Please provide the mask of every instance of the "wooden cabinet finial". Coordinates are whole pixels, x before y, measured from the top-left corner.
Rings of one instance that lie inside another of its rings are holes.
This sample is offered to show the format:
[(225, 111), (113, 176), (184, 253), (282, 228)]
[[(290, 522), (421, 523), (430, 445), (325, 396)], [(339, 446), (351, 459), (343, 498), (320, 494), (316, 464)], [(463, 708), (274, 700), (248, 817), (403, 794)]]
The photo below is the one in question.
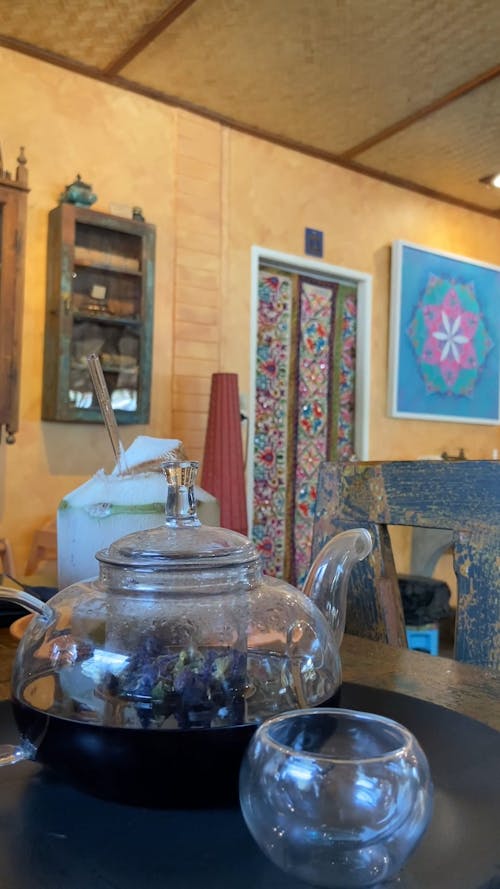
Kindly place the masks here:
[(16, 179), (12, 178), (11, 173), (4, 169), (0, 150), (0, 202), (2, 210), (0, 217), (0, 316), (2, 320), (2, 335), (0, 339), (0, 366), (2, 373), (0, 380), (0, 433), (5, 426), (7, 444), (13, 444), (18, 427), (21, 356), (21, 335), (23, 310), (25, 237), (28, 187), (28, 177), (24, 148), (21, 148), (17, 162)]
[(21, 185), (28, 186), (28, 180), (27, 159), (24, 152), (24, 146), (21, 146), (19, 155), (17, 158), (16, 181)]

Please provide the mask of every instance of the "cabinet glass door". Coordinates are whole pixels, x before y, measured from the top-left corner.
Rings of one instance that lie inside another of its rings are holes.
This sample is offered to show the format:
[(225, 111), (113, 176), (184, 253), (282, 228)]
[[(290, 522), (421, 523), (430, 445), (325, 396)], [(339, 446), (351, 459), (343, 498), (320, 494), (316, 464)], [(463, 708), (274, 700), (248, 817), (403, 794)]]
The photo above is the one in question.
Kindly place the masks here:
[(98, 355), (108, 387), (113, 408), (120, 424), (149, 423), (152, 362), (152, 333), (154, 306), (155, 227), (151, 224), (61, 202), (49, 215), (44, 363), (44, 381), (42, 401), (42, 420), (101, 423), (102, 416), (87, 365), (88, 355)]
[(69, 403), (76, 408), (96, 410), (97, 404), (87, 365), (87, 356), (92, 353), (98, 354), (110, 394), (113, 410), (136, 412), (138, 405), (138, 388), (140, 376), (141, 346), (140, 327), (142, 315), (142, 239), (124, 232), (106, 231), (99, 227), (76, 222), (72, 297), (73, 319), (70, 356)]

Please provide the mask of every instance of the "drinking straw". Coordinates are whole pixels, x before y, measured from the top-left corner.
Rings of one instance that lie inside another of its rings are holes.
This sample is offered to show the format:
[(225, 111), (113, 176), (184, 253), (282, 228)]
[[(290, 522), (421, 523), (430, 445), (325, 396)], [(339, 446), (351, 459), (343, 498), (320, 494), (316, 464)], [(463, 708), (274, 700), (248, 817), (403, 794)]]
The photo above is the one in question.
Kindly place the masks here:
[(124, 448), (119, 436), (117, 421), (112, 407), (111, 400), (98, 354), (92, 353), (87, 358), (88, 368), (103, 418), (112, 446), (115, 458), (116, 464), (119, 474), (126, 473), (128, 470), (125, 459), (124, 452)]

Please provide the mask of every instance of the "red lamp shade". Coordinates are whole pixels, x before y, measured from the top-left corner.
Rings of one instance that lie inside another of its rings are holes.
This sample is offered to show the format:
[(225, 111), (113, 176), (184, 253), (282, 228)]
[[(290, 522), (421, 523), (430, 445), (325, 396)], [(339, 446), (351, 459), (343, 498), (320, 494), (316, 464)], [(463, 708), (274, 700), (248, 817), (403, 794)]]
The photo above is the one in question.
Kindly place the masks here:
[(203, 488), (217, 498), (220, 506), (220, 525), (246, 535), (248, 530), (241, 423), (237, 373), (217, 373), (212, 375), (209, 412), (206, 433), (201, 484)]

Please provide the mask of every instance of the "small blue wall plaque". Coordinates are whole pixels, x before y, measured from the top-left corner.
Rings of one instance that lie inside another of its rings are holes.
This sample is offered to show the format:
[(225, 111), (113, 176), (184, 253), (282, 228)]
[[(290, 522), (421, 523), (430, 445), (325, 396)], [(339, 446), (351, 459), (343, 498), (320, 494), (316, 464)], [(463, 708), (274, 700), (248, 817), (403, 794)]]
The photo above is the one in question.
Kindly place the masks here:
[(305, 230), (305, 253), (311, 255), (319, 257), (323, 256), (323, 231), (307, 228)]

